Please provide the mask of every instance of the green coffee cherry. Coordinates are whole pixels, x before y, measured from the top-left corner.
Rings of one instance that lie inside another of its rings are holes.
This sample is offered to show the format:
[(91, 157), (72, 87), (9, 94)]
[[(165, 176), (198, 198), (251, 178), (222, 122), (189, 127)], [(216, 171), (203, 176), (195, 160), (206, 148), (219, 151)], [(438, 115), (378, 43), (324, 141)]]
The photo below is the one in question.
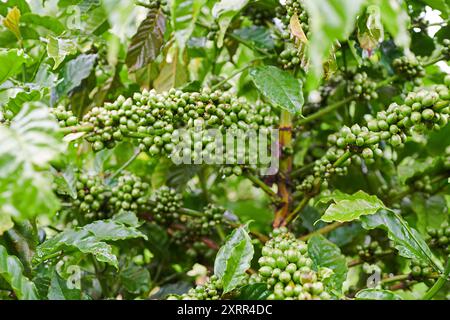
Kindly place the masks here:
[(147, 201), (147, 195), (149, 188), (149, 184), (143, 181), (137, 176), (130, 173), (124, 173), (119, 177), (116, 185), (112, 189), (112, 196), (109, 202), (112, 211), (116, 213), (122, 211), (122, 210), (131, 212), (138, 213), (139, 209), (143, 208)]
[[(273, 230), (272, 238), (266, 242), (262, 250), (262, 256), (259, 260), (260, 268), (257, 275), (254, 278), (266, 283), (273, 293), (268, 299), (295, 299), (300, 300), (330, 298), (330, 295), (321, 296), (325, 289), (320, 277), (311, 267), (313, 262), (308, 256), (307, 247), (305, 243), (296, 239), (285, 227)], [(275, 262), (276, 268), (273, 268)]]
[(202, 285), (198, 285), (194, 288), (190, 289), (187, 293), (178, 296), (176, 295), (169, 295), (167, 300), (217, 300), (221, 298), (223, 291), (223, 286), (221, 281), (215, 276), (211, 276), (207, 282)]
[(398, 58), (393, 61), (393, 66), (395, 73), (409, 80), (414, 80), (425, 76), (425, 71), (423, 67), (419, 61), (414, 57), (408, 57), (405, 56)]

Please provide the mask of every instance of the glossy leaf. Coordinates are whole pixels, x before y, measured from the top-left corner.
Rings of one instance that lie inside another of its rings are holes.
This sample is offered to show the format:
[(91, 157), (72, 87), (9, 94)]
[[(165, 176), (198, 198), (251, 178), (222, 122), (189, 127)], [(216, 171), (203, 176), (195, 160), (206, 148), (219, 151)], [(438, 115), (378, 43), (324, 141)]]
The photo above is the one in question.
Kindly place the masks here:
[(376, 214), (361, 217), (362, 225), (365, 229), (369, 230), (379, 228), (387, 231), (389, 239), (393, 241), (394, 247), (398, 250), (400, 255), (407, 258), (412, 258), (426, 263), (433, 267), (437, 271), (442, 271), (443, 268), (441, 263), (433, 254), (420, 234), (416, 230), (409, 226), (407, 222), (397, 214), (391, 211), (382, 210)]
[(258, 90), (273, 103), (293, 114), (301, 113), (302, 107), (304, 103), (304, 99), (302, 89), (303, 84), (302, 84), (301, 80), (295, 78), (287, 72), (273, 66), (256, 67), (250, 71), (250, 75)]
[(77, 250), (85, 254), (91, 254), (99, 261), (107, 263), (118, 268), (118, 263), (117, 258), (112, 252), (112, 247), (104, 241), (115, 241), (141, 237), (146, 238), (146, 236), (140, 232), (134, 227), (129, 227), (124, 224), (119, 222), (113, 218), (109, 220), (101, 220), (73, 230), (69, 229), (62, 232), (38, 246), (36, 250), (36, 254), (33, 261), (36, 265), (50, 258), (62, 250)]
[(236, 288), (245, 276), (245, 272), (249, 268), (254, 252), (253, 246), (246, 226), (241, 226), (233, 231), (231, 235), (227, 239), (226, 243), (220, 248), (217, 254), (214, 265), (214, 273), (218, 278), (222, 280), (224, 292), (225, 293), (229, 292)]
[(173, 0), (171, 6), (171, 16), (172, 26), (177, 43), (181, 53), (183, 52), (187, 42), (191, 35), (194, 29), (200, 10), (205, 4), (207, 0)]
[(239, 289), (239, 294), (236, 298), (236, 300), (266, 300), (268, 297), (272, 292), (267, 288), (267, 284), (265, 283), (257, 283), (253, 284), (247, 285)]
[(345, 194), (338, 192), (331, 195), (323, 197), (320, 201), (325, 202), (332, 200), (335, 202), (328, 207), (321, 218), (322, 221), (329, 222), (335, 221), (344, 222), (355, 220), (363, 216), (375, 214), (380, 210), (385, 208), (384, 203), (375, 196), (371, 196), (360, 190), (352, 195)]
[(403, 300), (400, 296), (389, 290), (387, 290), (370, 288), (368, 289), (364, 289), (358, 292), (355, 296), (356, 300)]
[(30, 59), (28, 55), (25, 54), (23, 50), (15, 49), (10, 49), (8, 50), (4, 49), (0, 49), (0, 84), (7, 80), (8, 78), (12, 77), (21, 71), (21, 68), (24, 63), (28, 63)]
[(424, 198), (422, 194), (414, 194), (412, 197), (412, 204), (411, 208), (415, 213), (417, 217), (417, 221), (416, 226), (419, 231), (423, 234), (425, 234), (428, 227), (439, 229), (444, 222), (448, 220), (449, 214), (449, 209), (444, 197), (442, 195), (438, 195), (432, 196), (428, 198)]
[(21, 263), (17, 257), (8, 255), (7, 249), (0, 244), (0, 276), (8, 282), (11, 287), (18, 298), (22, 300), (35, 300), (39, 299), (38, 291), (33, 283), (28, 278), (23, 275), (23, 267)]
[(76, 53), (77, 49), (76, 42), (72, 39), (56, 38), (58, 37), (49, 36), (47, 40), (47, 50), (48, 56), (54, 60), (53, 69), (57, 69), (64, 60), (66, 56)]
[(51, 16), (42, 16), (37, 14), (31, 13), (27, 13), (22, 15), (21, 20), (24, 24), (25, 23), (35, 26), (40, 26), (45, 28), (51, 31), (56, 35), (58, 35), (64, 32), (65, 28), (63, 24), (56, 18)]
[(15, 114), (19, 112), (22, 107), (24, 103), (34, 101), (39, 101), (42, 96), (40, 90), (32, 90), (28, 92), (24, 91), (18, 92), (15, 96), (10, 98), (7, 102), (6, 104), (6, 108), (10, 110)]
[(11, 215), (19, 219), (31, 218), (41, 214), (52, 215), (59, 207), (59, 202), (53, 193), (49, 177), (36, 169), (46, 168), (49, 161), (53, 159), (65, 149), (59, 140), (58, 125), (55, 121), (46, 107), (38, 103), (26, 103), (18, 115), (14, 117), (9, 127), (0, 126), (0, 139), (2, 143), (0, 150), (0, 209), (3, 214)]
[(133, 293), (138, 293), (147, 292), (150, 288), (151, 281), (149, 272), (146, 268), (138, 266), (134, 264), (130, 264), (121, 269), (120, 274), (120, 280), (122, 284), (128, 292)]
[(341, 294), (343, 284), (346, 279), (348, 270), (345, 256), (341, 252), (338, 246), (331, 242), (321, 235), (316, 235), (308, 240), (308, 251), (309, 255), (313, 261), (315, 269), (318, 270), (324, 267), (333, 270), (333, 275), (331, 276), (332, 288)]
[(275, 45), (274, 40), (271, 35), (269, 29), (261, 26), (249, 26), (251, 27), (246, 27), (234, 30), (233, 35), (245, 41), (253, 44), (258, 48), (270, 50), (274, 49)]
[(249, 1), (247, 0), (221, 0), (218, 2), (216, 2), (212, 10), (213, 16), (217, 19), (219, 26), (219, 33), (217, 41), (217, 45), (219, 48), (222, 47), (225, 34), (231, 22), (237, 13), (245, 7)]
[(56, 157), (64, 149), (58, 139), (60, 136), (57, 132), (59, 126), (51, 115), (49, 109), (44, 105), (37, 103), (31, 104), (29, 103), (24, 105), (19, 114), (13, 118), (10, 127), (0, 126), (0, 139), (2, 142), (2, 148), (0, 148), (0, 178), (6, 177), (22, 167), (28, 168), (45, 166), (48, 162)]
[(68, 284), (69, 280), (64, 279), (58, 274), (56, 270), (54, 270), (51, 277), (51, 281), (48, 292), (47, 298), (50, 300), (81, 300), (81, 291), (76, 288), (70, 288)]
[(97, 54), (81, 54), (76, 58), (66, 63), (62, 71), (62, 76), (63, 80), (56, 86), (56, 91), (58, 98), (69, 93), (80, 85), (82, 81), (88, 77), (91, 73), (94, 67), (97, 58)]

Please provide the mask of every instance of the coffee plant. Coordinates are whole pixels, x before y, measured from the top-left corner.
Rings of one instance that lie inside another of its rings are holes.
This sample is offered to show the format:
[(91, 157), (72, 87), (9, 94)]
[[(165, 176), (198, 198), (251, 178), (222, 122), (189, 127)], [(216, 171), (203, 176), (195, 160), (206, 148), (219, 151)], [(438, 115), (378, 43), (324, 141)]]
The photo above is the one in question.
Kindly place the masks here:
[(57, 1), (7, 0), (0, 3), (0, 300), (134, 299), (187, 300), (450, 300), (450, 124), (450, 5), (447, 1), (383, 0), (221, 0)]

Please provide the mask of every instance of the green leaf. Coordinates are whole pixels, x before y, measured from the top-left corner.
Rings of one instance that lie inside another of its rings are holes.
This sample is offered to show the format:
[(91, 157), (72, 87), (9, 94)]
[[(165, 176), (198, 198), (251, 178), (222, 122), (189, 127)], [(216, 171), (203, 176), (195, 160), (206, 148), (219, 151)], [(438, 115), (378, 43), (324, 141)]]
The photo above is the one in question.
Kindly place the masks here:
[(374, 214), (380, 210), (385, 208), (384, 203), (375, 196), (371, 196), (360, 190), (352, 195), (345, 194), (337, 192), (329, 196), (325, 196), (320, 200), (321, 202), (333, 200), (335, 203), (330, 205), (321, 218), (322, 221), (327, 222), (337, 221), (342, 222), (346, 222), (361, 218), (362, 216)]
[(265, 283), (256, 283), (254, 284), (246, 285), (239, 290), (239, 294), (236, 298), (236, 300), (266, 300), (268, 296), (272, 293), (271, 291), (267, 289), (267, 284)]
[(384, 38), (384, 31), (381, 19), (380, 7), (373, 5), (367, 8), (365, 14), (358, 18), (358, 40), (361, 48), (370, 52), (377, 48), (379, 44)]
[(63, 80), (57, 85), (56, 89), (57, 97), (56, 101), (61, 97), (69, 93), (80, 85), (82, 81), (88, 77), (91, 73), (94, 67), (97, 58), (97, 54), (81, 54), (73, 60), (71, 60), (64, 65), (62, 72), (62, 76)]
[(268, 28), (260, 26), (249, 26), (251, 27), (246, 27), (234, 30), (233, 35), (247, 42), (252, 43), (258, 48), (271, 50), (274, 49), (275, 45), (274, 41)]
[(137, 294), (147, 292), (150, 288), (151, 280), (149, 271), (146, 268), (140, 267), (134, 264), (130, 264), (121, 269), (119, 276), (120, 276), (120, 280), (122, 284), (128, 292)]
[(29, 220), (25, 220), (23, 221), (15, 221), (15, 224), (13, 228), (8, 230), (3, 236), (4, 244), (8, 249), (10, 254), (17, 256), (20, 260), (24, 268), (24, 275), (31, 275), (33, 271), (31, 262), (37, 245), (39, 240), (38, 237), (38, 232), (36, 226)]
[(419, 175), (436, 166), (440, 159), (436, 158), (429, 157), (424, 159), (417, 159), (413, 157), (405, 157), (397, 167), (398, 177), (399, 177), (399, 181), (403, 184), (409, 179), (417, 175)]
[(447, 221), (449, 217), (449, 209), (447, 208), (447, 204), (444, 197), (441, 195), (436, 195), (428, 198), (424, 198), (422, 194), (415, 193), (412, 197), (412, 203), (411, 207), (417, 216), (417, 220), (416, 227), (422, 234), (426, 234), (427, 227), (439, 229), (443, 222)]
[(47, 40), (47, 52), (48, 56), (54, 60), (54, 64), (53, 69), (54, 70), (59, 67), (59, 66), (64, 60), (67, 55), (75, 54), (77, 51), (77, 47), (76, 42), (72, 39), (66, 39), (49, 36)]
[(216, 18), (219, 25), (219, 33), (217, 41), (217, 45), (220, 49), (223, 45), (223, 42), (225, 34), (231, 22), (237, 13), (246, 6), (249, 1), (247, 0), (221, 0), (218, 2), (216, 2), (212, 10), (212, 13), (215, 19)]
[(301, 80), (295, 78), (289, 73), (273, 66), (264, 66), (255, 68), (250, 71), (250, 75), (258, 90), (273, 103), (288, 111), (293, 114), (301, 113), (304, 100), (302, 89), (303, 84)]
[(135, 71), (144, 67), (156, 59), (160, 52), (163, 44), (165, 30), (166, 28), (164, 15), (160, 9), (153, 9), (148, 12), (147, 16), (141, 23), (136, 33), (131, 40), (126, 59), (126, 63), (130, 71)]
[(53, 257), (54, 255), (58, 254), (62, 251), (72, 251), (77, 250), (85, 254), (91, 254), (99, 261), (107, 263), (117, 268), (118, 268), (118, 264), (117, 257), (112, 252), (112, 247), (105, 242), (103, 242), (96, 238), (87, 231), (82, 228), (79, 228), (74, 230), (67, 230), (60, 233), (37, 247), (36, 254), (33, 259), (33, 264), (38, 264)]
[(23, 50), (15, 49), (11, 49), (7, 50), (3, 49), (0, 49), (0, 84), (7, 80), (9, 78), (15, 75), (21, 71), (21, 68), (24, 63), (28, 63), (30, 59), (29, 56), (25, 54)]
[(55, 269), (52, 273), (50, 286), (48, 292), (47, 298), (50, 300), (81, 300), (81, 291), (76, 288), (69, 288), (68, 284), (68, 280), (61, 278)]
[(187, 42), (191, 35), (194, 29), (200, 10), (205, 4), (207, 0), (173, 0), (171, 6), (171, 13), (172, 27), (174, 31), (174, 35), (181, 53), (183, 52)]
[(3, 277), (9, 284), (18, 298), (22, 300), (39, 300), (38, 292), (34, 284), (28, 278), (23, 275), (23, 267), (20, 261), (17, 257), (8, 255), (7, 249), (0, 244), (0, 277)]
[(59, 200), (53, 192), (50, 177), (42, 173), (28, 169), (10, 176), (6, 179), (0, 179), (0, 207), (0, 211), (4, 214), (12, 215), (17, 220), (29, 219), (41, 215), (45, 215), (52, 216), (60, 208), (60, 204)]
[(387, 231), (389, 239), (393, 241), (394, 247), (398, 250), (400, 255), (404, 257), (414, 259), (427, 263), (439, 272), (443, 270), (442, 264), (433, 254), (420, 234), (414, 229), (410, 227), (406, 221), (397, 214), (391, 211), (383, 210), (375, 214), (361, 217), (362, 224), (363, 228), (369, 230), (377, 228)]
[(114, 221), (116, 221), (116, 222), (130, 227), (134, 227), (136, 228), (140, 226), (141, 224), (138, 218), (134, 213), (126, 211), (122, 211), (114, 216)]
[(315, 270), (325, 267), (333, 270), (333, 274), (331, 278), (332, 289), (338, 291), (341, 295), (343, 283), (346, 279), (348, 270), (345, 256), (341, 254), (340, 248), (321, 235), (316, 235), (308, 240), (308, 251), (309, 255), (313, 261)]
[[(135, 226), (131, 227), (127, 226), (121, 222), (117, 222), (114, 217), (113, 220), (99, 220), (87, 225), (82, 228), (87, 231), (94, 236), (94, 237), (103, 241), (114, 241), (123, 240), (131, 238), (137, 238), (141, 237), (147, 239), (145, 235), (136, 229), (135, 230)], [(123, 221), (123, 215), (120, 220), (118, 221)]]
[(72, 230), (69, 229), (62, 232), (38, 246), (35, 255), (33, 259), (33, 263), (38, 264), (54, 256), (63, 250), (77, 250), (85, 254), (91, 254), (99, 261), (107, 263), (118, 268), (118, 262), (117, 258), (112, 252), (112, 247), (104, 241), (115, 241), (141, 237), (146, 239), (146, 236), (140, 232), (134, 227), (129, 227), (119, 221), (123, 221), (123, 216), (119, 216), (122, 218), (117, 221), (113, 218), (108, 220), (100, 220), (82, 227), (76, 228)]
[(13, 97), (9, 98), (9, 99), (6, 104), (5, 108), (10, 110), (15, 114), (17, 114), (20, 110), (23, 104), (27, 102), (36, 101), (40, 100), (41, 96), (41, 91), (39, 90), (32, 90), (28, 92), (24, 91), (19, 92)]
[(0, 15), (5, 16), (7, 15), (9, 9), (14, 8), (12, 7), (17, 7), (23, 15), (24, 14), (30, 12), (31, 9), (26, 0), (8, 0), (4, 1), (0, 1)]
[(23, 107), (19, 114), (14, 117), (9, 128), (4, 126), (0, 126), (0, 141), (2, 141), (2, 148), (0, 148), (0, 179), (8, 176), (20, 168), (44, 167), (48, 162), (56, 157), (64, 148), (59, 141), (60, 136), (57, 132), (59, 127), (57, 123), (50, 114), (50, 110), (44, 105), (40, 103), (27, 103)]
[(37, 170), (47, 167), (49, 161), (56, 158), (65, 148), (60, 141), (58, 131), (59, 126), (51, 115), (47, 107), (39, 103), (26, 103), (18, 114), (13, 119), (9, 127), (0, 126), (0, 139), (2, 143), (0, 150), (0, 211), (4, 214), (9, 214), (20, 220), (33, 217), (39, 214), (53, 214), (59, 207), (59, 202), (53, 193), (49, 178), (45, 173)]
[(184, 84), (188, 80), (187, 67), (188, 63), (186, 54), (183, 54), (181, 62), (179, 55), (180, 49), (174, 47), (174, 50), (169, 61), (167, 58), (163, 61), (158, 77), (155, 79), (153, 84), (155, 89), (159, 92), (167, 91), (172, 88), (177, 88)]
[(370, 288), (368, 289), (364, 289), (358, 292), (355, 296), (356, 300), (403, 300), (400, 296), (389, 290), (387, 290)]
[(317, 87), (323, 72), (323, 63), (330, 55), (334, 41), (346, 40), (354, 28), (357, 15), (360, 11), (366, 0), (331, 0), (325, 1), (309, 0), (305, 0), (305, 5), (310, 17), (310, 30), (311, 35), (309, 43), (309, 55), (311, 64), (307, 79), (307, 85), (308, 89), (313, 89)]
[(404, 48), (408, 48), (410, 44), (410, 34), (408, 30), (410, 22), (410, 18), (406, 11), (402, 6), (401, 2), (397, 0), (377, 0), (379, 6), (381, 10), (381, 19), (386, 29), (393, 37), (396, 44)]
[(15, 35), (18, 40), (21, 40), (22, 36), (19, 27), (20, 20), (21, 18), (21, 14), (20, 10), (16, 7), (13, 7), (2, 21), (4, 26), (8, 29)]
[(63, 24), (56, 18), (51, 16), (42, 16), (37, 14), (31, 13), (24, 13), (21, 18), (21, 22), (37, 26), (40, 26), (45, 28), (51, 31), (55, 34), (58, 35), (64, 32), (65, 28)]
[(233, 231), (231, 235), (227, 239), (226, 243), (220, 248), (217, 254), (214, 265), (214, 273), (218, 278), (222, 280), (224, 292), (225, 293), (229, 292), (236, 288), (245, 276), (245, 272), (250, 268), (250, 264), (253, 257), (254, 251), (252, 243), (248, 233), (247, 226), (241, 226)]

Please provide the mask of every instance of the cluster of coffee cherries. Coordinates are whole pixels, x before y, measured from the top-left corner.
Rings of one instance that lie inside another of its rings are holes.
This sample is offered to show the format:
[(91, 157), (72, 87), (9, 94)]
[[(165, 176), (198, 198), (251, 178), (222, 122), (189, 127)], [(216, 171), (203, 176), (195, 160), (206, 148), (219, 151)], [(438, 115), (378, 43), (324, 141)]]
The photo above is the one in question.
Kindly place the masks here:
[(272, 238), (266, 242), (262, 250), (262, 255), (258, 262), (260, 266), (257, 274), (252, 277), (251, 282), (258, 281), (267, 283), (269, 289), (273, 292), (267, 299), (285, 300), (289, 300), (293, 299), (298, 300), (326, 299), (332, 298), (326, 290), (320, 273), (313, 270), (313, 262), (309, 256), (306, 243), (295, 238), (293, 234), (288, 232), (286, 228), (282, 227), (273, 231)]
[(175, 190), (166, 186), (163, 186), (154, 192), (150, 199), (151, 204), (151, 208), (150, 208), (152, 216), (157, 223), (164, 225), (169, 225), (175, 221), (178, 221), (180, 217), (179, 209), (181, 208), (182, 204), (182, 195)]
[(433, 187), (431, 183), (431, 179), (429, 175), (424, 175), (424, 176), (420, 178), (415, 181), (414, 182), (413, 186), (415, 190), (425, 192), (431, 192), (433, 189)]
[(424, 262), (418, 261), (414, 259), (412, 260), (411, 261), (411, 267), (410, 265), (411, 271), (411, 275), (414, 279), (421, 280), (428, 279), (432, 276), (433, 272), (433, 269)]
[(383, 253), (383, 249), (379, 243), (378, 241), (374, 240), (375, 241), (365, 242), (363, 244), (359, 245), (356, 246), (357, 253), (361, 260), (366, 261), (372, 261), (375, 257), (380, 255)]
[(215, 227), (219, 225), (228, 228), (225, 224), (225, 208), (213, 204), (209, 204), (204, 208), (201, 216), (178, 215), (177, 219), (173, 219), (172, 222), (183, 226), (183, 228), (175, 229), (172, 234), (172, 238), (175, 243), (180, 245), (193, 244), (203, 237), (208, 237), (214, 235), (216, 231)]
[(420, 84), (420, 78), (425, 77), (425, 72), (424, 68), (416, 57), (403, 56), (398, 58), (394, 59), (392, 65), (396, 74), (406, 79), (411, 80), (418, 80), (417, 84)]
[(203, 210), (203, 215), (200, 217), (198, 217), (196, 222), (199, 226), (202, 234), (211, 234), (210, 230), (216, 226), (222, 224), (224, 219), (224, 214), (226, 209), (220, 206), (217, 206), (213, 204), (208, 204)]
[(448, 223), (449, 222), (445, 222), (438, 228), (433, 228), (431, 227), (427, 228), (427, 232), (430, 238), (429, 238), (428, 242), (430, 246), (430, 247), (442, 249), (443, 250), (445, 254), (450, 254), (450, 249), (449, 245), (450, 241), (450, 227)]
[(373, 99), (377, 99), (378, 95), (376, 91), (376, 83), (368, 77), (367, 72), (361, 72), (353, 74), (348, 84), (348, 88), (349, 94), (355, 94), (359, 99), (368, 101)]
[(138, 109), (133, 103), (132, 99), (119, 96), (114, 103), (106, 103), (103, 108), (95, 107), (93, 108), (82, 118), (81, 125), (91, 125), (94, 129), (86, 136), (86, 140), (92, 143), (93, 151), (99, 151), (105, 148), (114, 148), (118, 142), (122, 141), (126, 135), (137, 132), (139, 123), (144, 119), (140, 117), (145, 114), (138, 111)]
[(141, 178), (133, 174), (129, 173), (124, 173), (119, 177), (116, 185), (112, 187), (111, 192), (111, 197), (109, 200), (109, 204), (112, 210), (116, 212), (123, 210), (132, 212), (136, 213), (146, 205), (147, 201), (147, 195), (149, 188), (149, 183), (143, 182)]
[[(198, 141), (202, 151), (206, 149), (206, 154), (210, 154), (210, 148), (215, 148), (215, 144), (207, 140), (209, 133), (208, 129), (214, 129), (220, 132), (252, 129), (257, 130), (266, 130), (278, 122), (278, 117), (268, 105), (261, 105), (251, 106), (244, 98), (236, 98), (229, 93), (218, 90), (212, 91), (206, 88), (200, 92), (185, 92), (173, 89), (167, 92), (161, 93), (146, 90), (134, 94), (133, 99), (120, 96), (114, 103), (106, 103), (103, 108), (95, 107), (83, 117), (81, 125), (92, 127), (92, 131), (86, 135), (86, 139), (93, 143), (93, 150), (113, 147), (125, 137), (136, 138), (140, 144), (141, 149), (155, 156), (161, 154), (172, 155), (173, 151), (178, 150), (180, 139), (183, 143), (190, 142), (189, 150), (197, 151), (191, 153), (192, 158), (198, 156)], [(194, 137), (185, 138), (186, 132)], [(195, 139), (199, 134), (201, 139)], [(183, 146), (182, 151), (187, 151)], [(174, 154), (183, 158), (179, 154)]]
[(302, 61), (303, 52), (301, 48), (297, 48), (294, 44), (289, 42), (285, 42), (284, 44), (284, 48), (281, 52), (278, 58), (278, 62), (282, 65), (284, 69), (290, 69), (295, 68), (295, 67), (300, 65)]
[(387, 110), (378, 112), (375, 117), (371, 115), (366, 115), (367, 126), (361, 126), (356, 124), (351, 127), (344, 126), (341, 130), (328, 136), (328, 141), (331, 146), (323, 157), (315, 161), (314, 172), (312, 176), (306, 177), (302, 183), (295, 188), (301, 191), (308, 191), (314, 177), (326, 178), (333, 174), (340, 174), (345, 173), (345, 169), (351, 162), (351, 158), (346, 159), (336, 167), (334, 163), (347, 152), (360, 155), (367, 162), (372, 162), (375, 155), (382, 156), (383, 152), (380, 146), (380, 141), (385, 141), (394, 147), (400, 147), (406, 140), (408, 135), (415, 131), (422, 131), (426, 129), (438, 130), (447, 124), (450, 113), (450, 94), (449, 90), (450, 84), (450, 76), (446, 76), (444, 85), (436, 85), (427, 89), (420, 89), (407, 95), (403, 105), (392, 103)]
[(191, 288), (187, 293), (180, 295), (169, 295), (166, 300), (218, 300), (222, 297), (223, 287), (222, 282), (216, 275), (212, 275), (207, 282), (201, 285), (197, 285), (195, 288)]
[(286, 0), (284, 5), (280, 5), (276, 10), (276, 14), (277, 18), (281, 20), (285, 26), (289, 26), (290, 22), (292, 16), (297, 15), (301, 26), (305, 34), (308, 35), (309, 31), (309, 17), (302, 0)]
[(252, 21), (253, 25), (259, 26), (263, 26), (267, 22), (272, 20), (274, 15), (272, 11), (268, 8), (256, 2), (257, 3), (249, 3), (246, 7), (244, 11), (244, 16), (248, 17), (251, 21)]
[(64, 106), (60, 105), (55, 108), (51, 109), (51, 113), (55, 116), (61, 128), (62, 127), (67, 127), (74, 126), (78, 124), (78, 119), (73, 113), (71, 110), (67, 110)]
[(75, 185), (77, 194), (77, 198), (73, 201), (73, 205), (79, 208), (79, 210), (83, 213), (86, 220), (89, 221), (106, 218), (107, 212), (105, 209), (106, 203), (110, 196), (110, 192), (104, 181), (100, 176), (81, 173), (77, 178)]

